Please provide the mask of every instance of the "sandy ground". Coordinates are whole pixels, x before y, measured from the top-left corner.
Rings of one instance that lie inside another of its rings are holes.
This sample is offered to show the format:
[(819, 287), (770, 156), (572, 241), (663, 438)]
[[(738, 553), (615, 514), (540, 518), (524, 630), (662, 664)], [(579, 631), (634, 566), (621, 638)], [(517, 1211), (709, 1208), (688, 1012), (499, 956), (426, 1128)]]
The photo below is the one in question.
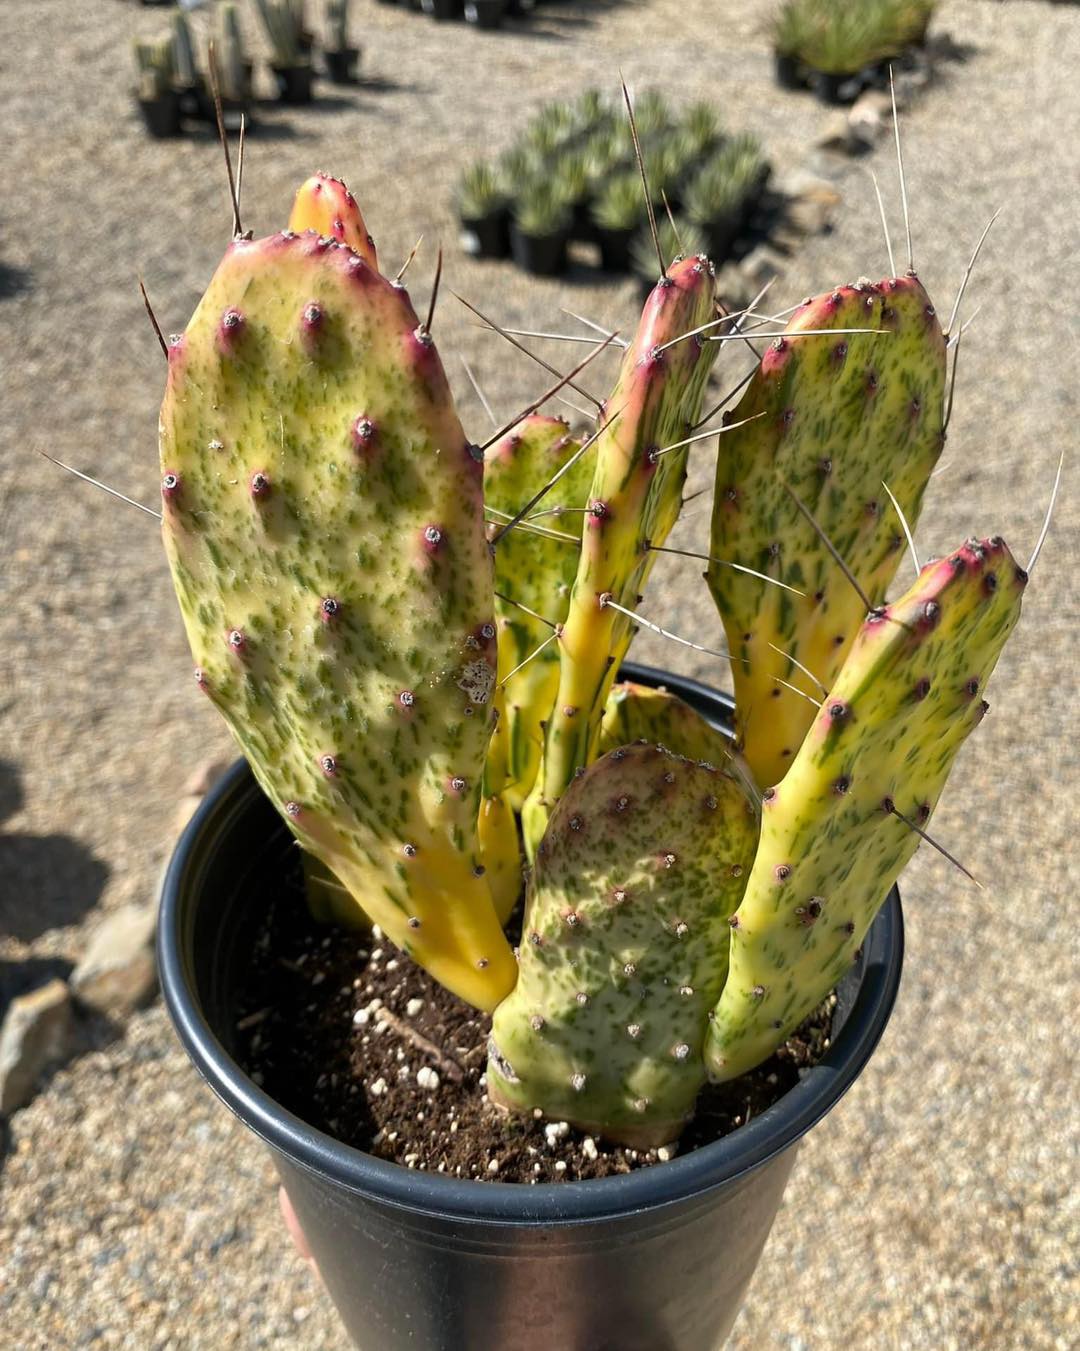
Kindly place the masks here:
[[(73, 955), (83, 922), (126, 899), (148, 898), (167, 849), (171, 811), (189, 771), (228, 742), (196, 692), (153, 521), (64, 477), (33, 453), (43, 448), (146, 502), (156, 498), (155, 418), (163, 372), (135, 287), (141, 271), (166, 330), (182, 327), (226, 242), (229, 220), (218, 153), (209, 138), (161, 146), (145, 139), (130, 108), (127, 39), (162, 20), (121, 0), (7, 0), (0, 8), (3, 201), (0, 205), (0, 819), (0, 958)], [(964, 752), (935, 828), (988, 885), (978, 892), (928, 850), (907, 871), (908, 961), (898, 1010), (868, 1073), (809, 1141), (730, 1346), (742, 1350), (1065, 1348), (1080, 1344), (1076, 1163), (1076, 924), (1067, 911), (1080, 881), (1075, 843), (1077, 755), (1069, 733), (1080, 516), (1069, 465), (1051, 538), (1026, 600), (1024, 620), (991, 685), (992, 715)], [(315, 167), (345, 174), (361, 197), (385, 260), (403, 258), (421, 231), (427, 242), (412, 274), (417, 303), (426, 300), (436, 240), (447, 244), (446, 287), (434, 327), (468, 422), (480, 437), (486, 420), (461, 371), (460, 355), (472, 361), (501, 416), (544, 387), (545, 375), (471, 324), (449, 287), (506, 321), (561, 324), (560, 304), (620, 327), (633, 321), (633, 289), (576, 275), (561, 284), (526, 280), (508, 267), (474, 264), (457, 253), (449, 190), (464, 161), (504, 145), (537, 102), (617, 79), (720, 101), (732, 126), (757, 128), (781, 165), (800, 163), (828, 115), (805, 97), (777, 93), (755, 0), (655, 0), (553, 10), (529, 31), (490, 35), (443, 27), (369, 3), (360, 10), (367, 73), (379, 80), (303, 112), (271, 113), (249, 147), (243, 215), (258, 234), (281, 225), (293, 187)], [(157, 1006), (135, 1018), (123, 1038), (56, 1075), (37, 1101), (12, 1119), (0, 1183), (0, 1342), (22, 1351), (91, 1345), (143, 1348), (344, 1347), (332, 1311), (280, 1232), (269, 1165), (196, 1080)], [(923, 555), (942, 552), (970, 533), (1003, 533), (1022, 558), (1033, 546), (1060, 451), (1076, 461), (1078, 324), (1071, 298), (1078, 248), (1075, 141), (1080, 127), (1080, 10), (1064, 4), (950, 0), (938, 23), (976, 50), (913, 109), (905, 122), (916, 266), (946, 314), (973, 243), (994, 209), (1004, 207), (963, 310), (983, 309), (965, 342), (945, 471), (918, 531)], [(835, 166), (845, 201), (833, 234), (810, 242), (772, 304), (888, 266), (864, 163)], [(661, 560), (646, 610), (684, 634), (719, 631), (694, 564)], [(714, 664), (649, 638), (635, 655), (722, 682)], [(678, 538), (701, 548), (709, 522), (703, 500), (689, 509)], [(874, 161), (901, 235), (892, 159), (879, 151)], [(721, 359), (734, 383), (746, 358)]]

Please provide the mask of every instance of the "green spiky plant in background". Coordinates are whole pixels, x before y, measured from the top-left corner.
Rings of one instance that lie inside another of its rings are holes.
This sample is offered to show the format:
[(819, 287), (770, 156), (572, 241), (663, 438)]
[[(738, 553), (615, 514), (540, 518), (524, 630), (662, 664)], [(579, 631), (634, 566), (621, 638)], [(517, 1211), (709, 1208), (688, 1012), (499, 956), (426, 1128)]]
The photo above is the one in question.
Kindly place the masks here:
[[(669, 693), (613, 683), (637, 625), (649, 567), (679, 515), (688, 449), (720, 409), (701, 416), (708, 374), (732, 320), (716, 313), (711, 264), (701, 255), (669, 258), (657, 231), (657, 280), (633, 336), (605, 335), (578, 366), (478, 448), (462, 429), (431, 333), (439, 271), (426, 319), (419, 319), (400, 280), (385, 278), (357, 203), (341, 182), (320, 174), (301, 187), (287, 229), (259, 241), (237, 234), (186, 331), (170, 345), (160, 436), (164, 540), (202, 691), (225, 717), (264, 789), (313, 863), (309, 876), (338, 890), (337, 912), (371, 916), (394, 942), (462, 998), (494, 1013), (487, 1080), (490, 1097), (512, 1111), (541, 1112), (643, 1148), (678, 1138), (706, 1078), (729, 1079), (762, 1062), (843, 977), (896, 876), (922, 838), (960, 746), (982, 717), (985, 685), (1018, 616), (1027, 575), (998, 538), (969, 542), (926, 567), (898, 600), (886, 596), (944, 438), (946, 337), (915, 273), (833, 289), (799, 307), (772, 342), (717, 438), (717, 478), (708, 579), (726, 629), (735, 684), (738, 748)], [(615, 385), (582, 435), (537, 410), (608, 347), (624, 349)], [(522, 843), (533, 861), (516, 955), (502, 929), (519, 896)]]

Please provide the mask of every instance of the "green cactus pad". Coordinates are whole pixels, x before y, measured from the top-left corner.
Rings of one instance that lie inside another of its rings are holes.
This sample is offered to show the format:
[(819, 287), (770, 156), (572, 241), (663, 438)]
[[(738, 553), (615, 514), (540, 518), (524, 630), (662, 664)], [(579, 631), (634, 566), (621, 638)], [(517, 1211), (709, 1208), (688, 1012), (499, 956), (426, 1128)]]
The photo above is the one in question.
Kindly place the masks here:
[(690, 334), (715, 318), (713, 268), (704, 256), (675, 261), (649, 296), (635, 337), (625, 355), (618, 380), (600, 415), (603, 430), (590, 454), (596, 457), (580, 557), (562, 638), (559, 686), (547, 732), (541, 772), (522, 818), (529, 848), (542, 836), (548, 814), (578, 769), (595, 757), (604, 705), (612, 681), (633, 637), (633, 621), (601, 602), (605, 597), (634, 610), (655, 557), (648, 544), (661, 545), (679, 516), (688, 449), (667, 450), (684, 439), (700, 415), (704, 390), (718, 344)]
[[(903, 527), (881, 483), (887, 483), (914, 530), (926, 486), (944, 441), (945, 340), (928, 296), (917, 279), (911, 276), (874, 285), (863, 281), (805, 302), (764, 356), (742, 400), (726, 420), (748, 423), (720, 436), (710, 553), (716, 559), (761, 571), (805, 593), (798, 596), (714, 561), (706, 576), (722, 618), (732, 659), (739, 739), (758, 783), (777, 784), (792, 762), (814, 715), (813, 704), (777, 681), (783, 680), (817, 699), (820, 690), (799, 665), (830, 689), (867, 610), (790, 493), (798, 497), (839, 552), (873, 605), (880, 604), (904, 554)], [(883, 333), (796, 337), (802, 330), (880, 328)]]
[(737, 905), (751, 867), (757, 835), (756, 803), (726, 772), (690, 761), (657, 747), (641, 744), (613, 751), (577, 777), (559, 803), (537, 855), (527, 903), (518, 986), (495, 1012), (486, 1084), (493, 1101), (525, 1113), (534, 1109), (636, 1147), (652, 1147), (677, 1137), (691, 1112), (705, 1073), (701, 1055), (709, 1008), (725, 982), (729, 917)]
[[(505, 794), (512, 808), (519, 810), (535, 779), (541, 756), (544, 722), (549, 715), (559, 683), (559, 644), (553, 641), (512, 675), (552, 634), (551, 628), (519, 607), (523, 606), (555, 624), (564, 622), (579, 558), (583, 513), (594, 469), (587, 452), (542, 500), (532, 530), (525, 524), (500, 536), (494, 555), (499, 668), (504, 710), (492, 739), (484, 791)], [(521, 508), (580, 447), (564, 420), (535, 414), (525, 419), (486, 452), (484, 476), (485, 505), (489, 508), (492, 532)]]
[(438, 354), (402, 288), (385, 279), (356, 252), (315, 232), (284, 232), (258, 241), (234, 240), (183, 336), (170, 348), (168, 384), (160, 420), (164, 540), (201, 687), (225, 717), (263, 787), (304, 847), (324, 862), (386, 934), (461, 997), (490, 1009), (511, 989), (517, 973), (480, 870), (476, 831), (496, 664), (491, 561), (484, 531), (481, 464), (460, 426)]
[(638, 741), (646, 741), (688, 758), (706, 761), (727, 767), (737, 759), (730, 738), (714, 727), (686, 702), (663, 687), (645, 686), (629, 680), (613, 684), (604, 709), (599, 745), (599, 754)]
[(898, 814), (922, 828), (933, 811), (960, 746), (986, 712), (981, 693), (1019, 614), (1026, 577), (1000, 539), (968, 542), (949, 556), (926, 566), (909, 592), (864, 623), (840, 674), (784, 780), (765, 794), (759, 847), (744, 898), (732, 922), (729, 976), (711, 1022), (706, 1053), (711, 1078), (733, 1079), (763, 1061), (819, 1003), (844, 975), (892, 884), (921, 840)]

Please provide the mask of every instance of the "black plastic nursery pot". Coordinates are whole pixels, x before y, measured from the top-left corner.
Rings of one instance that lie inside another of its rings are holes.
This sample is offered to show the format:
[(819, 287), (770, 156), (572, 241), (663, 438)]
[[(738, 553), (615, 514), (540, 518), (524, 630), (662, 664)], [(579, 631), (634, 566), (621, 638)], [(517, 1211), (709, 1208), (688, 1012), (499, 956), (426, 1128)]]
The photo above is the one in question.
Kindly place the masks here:
[[(802, 1136), (833, 1107), (866, 1065), (891, 1013), (902, 972), (903, 929), (899, 895), (894, 889), (869, 931), (860, 960), (839, 988), (831, 1045), (824, 1058), (768, 1110), (722, 1139), (660, 1165), (597, 1180), (532, 1186), (465, 1180), (402, 1168), (341, 1143), (287, 1112), (250, 1079), (237, 1060), (237, 999), (265, 906), (264, 884), (291, 849), (291, 838), (242, 761), (207, 796), (175, 848), (162, 888), (157, 948), (163, 992), (178, 1034), (198, 1069), (225, 1104), (268, 1146), (342, 1321), (361, 1351), (716, 1351), (728, 1336), (774, 1220)], [(723, 730), (730, 730), (731, 700), (695, 682), (627, 663), (622, 676), (671, 689)]]
[(774, 70), (776, 83), (781, 88), (794, 91), (802, 90), (807, 85), (801, 62), (793, 55), (776, 51), (774, 55)]
[(465, 251), (474, 257), (484, 259), (498, 259), (507, 257), (510, 252), (510, 215), (508, 206), (501, 206), (480, 217), (461, 215), (460, 220), (463, 233), (462, 243)]
[(506, 0), (465, 0), (464, 15), (466, 22), (472, 24), (481, 29), (492, 30), (500, 28), (506, 9)]
[(309, 63), (293, 66), (270, 65), (274, 77), (280, 102), (294, 106), (311, 104), (313, 96), (313, 71)]
[(338, 85), (347, 85), (355, 83), (361, 48), (356, 47), (348, 47), (337, 50), (325, 50), (323, 56), (327, 75), (331, 82)]
[(421, 0), (421, 7), (426, 14), (438, 21), (450, 21), (461, 17), (463, 10), (463, 0)]
[(638, 226), (622, 229), (594, 226), (594, 237), (599, 247), (602, 270), (621, 274), (630, 270), (630, 255), (632, 243), (639, 230)]
[(707, 245), (709, 257), (718, 268), (731, 256), (733, 248), (743, 226), (746, 212), (745, 207), (741, 207), (729, 216), (720, 216), (704, 224), (703, 229)]
[(819, 100), (826, 105), (833, 106), (850, 104), (857, 98), (863, 87), (864, 82), (861, 73), (839, 73), (815, 71), (811, 80), (812, 87)]
[(567, 235), (565, 231), (550, 235), (538, 236), (529, 234), (519, 228), (516, 223), (512, 223), (510, 229), (511, 252), (515, 263), (530, 274), (540, 276), (559, 276), (565, 271), (567, 260)]
[(151, 100), (135, 98), (148, 134), (155, 139), (163, 139), (177, 137), (182, 133), (182, 116), (180, 96), (176, 91), (171, 90), (161, 96)]

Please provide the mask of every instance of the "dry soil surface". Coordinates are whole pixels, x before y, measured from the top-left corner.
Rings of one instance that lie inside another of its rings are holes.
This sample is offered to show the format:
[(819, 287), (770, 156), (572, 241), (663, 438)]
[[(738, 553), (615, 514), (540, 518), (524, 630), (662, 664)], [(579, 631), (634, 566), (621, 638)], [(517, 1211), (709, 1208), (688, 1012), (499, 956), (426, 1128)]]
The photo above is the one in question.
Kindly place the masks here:
[[(742, 1350), (1073, 1348), (1080, 1340), (1078, 1280), (1076, 1007), (1077, 753), (1071, 738), (1080, 518), (1076, 489), (1078, 176), (1080, 9), (1066, 4), (946, 0), (937, 23), (972, 48), (905, 117), (915, 265), (945, 315), (982, 225), (1002, 207), (963, 309), (980, 317), (965, 339), (946, 462), (917, 535), (923, 555), (942, 552), (969, 534), (1002, 532), (1025, 560), (1037, 536), (1059, 454), (1068, 459), (1056, 522), (1026, 598), (1024, 620), (988, 691), (994, 711), (965, 750), (934, 827), (986, 884), (980, 892), (927, 849), (907, 872), (908, 960), (899, 1006), (877, 1055), (855, 1089), (809, 1139), (730, 1346)], [(155, 415), (162, 364), (135, 287), (141, 272), (166, 330), (182, 328), (228, 237), (229, 217), (219, 156), (209, 136), (163, 145), (145, 139), (130, 107), (128, 39), (162, 19), (122, 0), (6, 0), (0, 8), (3, 204), (0, 267), (0, 720), (0, 959), (72, 955), (99, 910), (151, 895), (168, 846), (172, 810), (187, 774), (228, 742), (195, 686), (153, 521), (59, 473), (34, 452), (42, 448), (146, 502), (156, 497)], [(293, 187), (316, 167), (345, 174), (361, 197), (384, 259), (401, 259), (424, 233), (411, 284), (425, 303), (439, 239), (448, 253), (435, 330), (466, 417), (480, 437), (486, 419), (462, 374), (460, 356), (472, 361), (500, 417), (544, 387), (545, 375), (472, 324), (450, 288), (507, 322), (535, 328), (568, 324), (561, 304), (621, 328), (633, 322), (633, 288), (576, 274), (562, 283), (530, 281), (504, 265), (475, 265), (457, 251), (449, 190), (466, 160), (504, 145), (538, 102), (618, 79), (721, 102), (730, 125), (758, 129), (782, 166), (802, 162), (829, 115), (806, 97), (776, 91), (755, 0), (645, 0), (551, 8), (531, 28), (485, 35), (367, 3), (357, 8), (369, 83), (300, 112), (270, 112), (248, 145), (244, 222), (262, 233), (282, 224)], [(0, 1342), (22, 1351), (95, 1345), (140, 1348), (344, 1347), (332, 1310), (283, 1236), (266, 1158), (195, 1079), (158, 1006), (136, 1016), (118, 1040), (60, 1072), (11, 1123), (0, 1185)], [(881, 149), (867, 161), (831, 165), (844, 199), (834, 231), (809, 243), (769, 300), (778, 310), (814, 290), (888, 268), (866, 165), (880, 173), (899, 249), (902, 235), (893, 160)], [(663, 559), (646, 610), (678, 632), (715, 637), (720, 631), (693, 562)], [(647, 637), (635, 655), (723, 683), (716, 662)], [(707, 498), (689, 508), (678, 538), (695, 548), (707, 541)], [(729, 351), (720, 362), (734, 382), (747, 359)], [(694, 482), (709, 482), (704, 447)]]

